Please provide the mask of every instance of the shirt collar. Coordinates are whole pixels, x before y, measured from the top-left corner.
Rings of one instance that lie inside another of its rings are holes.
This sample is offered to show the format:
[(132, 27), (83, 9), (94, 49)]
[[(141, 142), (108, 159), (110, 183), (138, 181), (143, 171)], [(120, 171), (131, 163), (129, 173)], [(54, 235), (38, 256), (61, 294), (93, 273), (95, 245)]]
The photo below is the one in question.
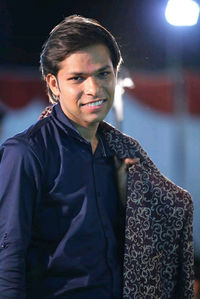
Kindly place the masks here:
[[(63, 111), (59, 102), (53, 106), (52, 111), (52, 116), (62, 124), (67, 131), (68, 134), (73, 135), (73, 137), (77, 138), (81, 141), (87, 143), (88, 143), (80, 134), (78, 130), (76, 129), (71, 120), (67, 117)], [(103, 146), (103, 151), (106, 156), (106, 157), (110, 157), (114, 155), (114, 154), (109, 147), (105, 139), (101, 126), (99, 126), (97, 132), (100, 137), (99, 140), (100, 138), (99, 143), (100, 141), (102, 148)]]
[(70, 119), (66, 116), (61, 107), (60, 103), (59, 102), (53, 106), (52, 111), (52, 115), (68, 128), (73, 131), (77, 134), (81, 136), (78, 131), (73, 124)]

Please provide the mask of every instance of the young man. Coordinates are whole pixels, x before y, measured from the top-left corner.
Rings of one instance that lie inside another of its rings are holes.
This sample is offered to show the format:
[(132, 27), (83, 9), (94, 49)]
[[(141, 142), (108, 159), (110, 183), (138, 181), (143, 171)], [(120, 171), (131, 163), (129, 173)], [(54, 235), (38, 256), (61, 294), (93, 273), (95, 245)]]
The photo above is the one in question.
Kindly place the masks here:
[(52, 111), (27, 130), (8, 140), (1, 146), (0, 184), (0, 298), (42, 298), (93, 299), (130, 298), (193, 298), (192, 278), (193, 256), (192, 231), (192, 216), (193, 208), (190, 195), (184, 190), (176, 186), (161, 174), (140, 146), (137, 141), (123, 134), (103, 121), (112, 106), (118, 69), (121, 62), (121, 54), (114, 37), (96, 21), (78, 16), (72, 16), (65, 19), (52, 30), (41, 54), (41, 70), (47, 85), (50, 100), (53, 105)]

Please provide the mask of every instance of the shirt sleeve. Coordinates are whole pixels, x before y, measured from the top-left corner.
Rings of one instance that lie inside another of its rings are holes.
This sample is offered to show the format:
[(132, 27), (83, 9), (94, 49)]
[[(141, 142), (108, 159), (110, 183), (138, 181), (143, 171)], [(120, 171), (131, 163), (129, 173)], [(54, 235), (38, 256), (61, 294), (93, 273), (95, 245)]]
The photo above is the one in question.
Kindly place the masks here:
[(22, 299), (26, 297), (26, 281), (25, 272), (26, 264), (25, 259), (27, 248), (29, 244), (31, 236), (32, 218), (37, 200), (40, 195), (41, 175), (41, 169), (39, 161), (31, 149), (29, 145), (24, 142), (13, 138), (7, 141), (0, 149), (0, 235), (0, 299), (11, 298), (13, 299), (18, 298)]

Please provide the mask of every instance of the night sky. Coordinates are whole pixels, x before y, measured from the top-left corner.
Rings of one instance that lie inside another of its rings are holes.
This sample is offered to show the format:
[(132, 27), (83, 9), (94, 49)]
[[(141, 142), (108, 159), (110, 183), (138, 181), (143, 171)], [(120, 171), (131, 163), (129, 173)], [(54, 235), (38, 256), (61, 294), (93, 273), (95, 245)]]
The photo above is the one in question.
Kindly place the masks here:
[(0, 0), (0, 63), (2, 67), (27, 66), (39, 67), (39, 57), (42, 45), (48, 36), (51, 29), (66, 16), (73, 14), (77, 14), (89, 17), (95, 18), (108, 28), (115, 36), (120, 46), (124, 61), (124, 65), (131, 70), (137, 69), (148, 70), (162, 70), (169, 66), (170, 63), (177, 63), (184, 68), (200, 70), (200, 21), (195, 27), (181, 28), (177, 28), (167, 24), (164, 16), (164, 12), (167, 0), (82, 0), (64, 1), (42, 0), (38, 1), (34, 0), (20, 1), (12, 0)]

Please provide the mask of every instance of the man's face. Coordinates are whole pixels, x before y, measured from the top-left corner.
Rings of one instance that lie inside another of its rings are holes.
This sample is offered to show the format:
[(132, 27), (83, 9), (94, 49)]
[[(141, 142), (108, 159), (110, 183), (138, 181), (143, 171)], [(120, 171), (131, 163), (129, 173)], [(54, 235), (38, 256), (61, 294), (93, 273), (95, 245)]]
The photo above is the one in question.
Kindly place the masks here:
[(86, 127), (96, 124), (103, 120), (112, 106), (113, 102), (116, 79), (116, 71), (113, 66), (108, 48), (102, 44), (97, 44), (95, 45), (89, 46), (71, 54), (60, 63), (60, 68), (57, 75), (57, 79), (51, 74), (47, 75), (47, 81), (53, 93), (57, 96), (59, 96), (61, 106), (65, 114), (74, 122), (79, 125)]

